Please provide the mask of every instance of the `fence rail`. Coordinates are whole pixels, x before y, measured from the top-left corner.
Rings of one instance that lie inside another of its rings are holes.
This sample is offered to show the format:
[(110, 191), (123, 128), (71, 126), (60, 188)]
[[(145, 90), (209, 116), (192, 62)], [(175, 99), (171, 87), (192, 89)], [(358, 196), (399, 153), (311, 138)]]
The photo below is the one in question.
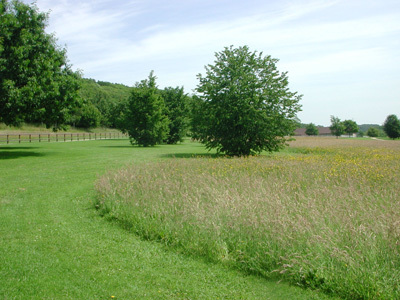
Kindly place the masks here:
[(128, 138), (128, 136), (124, 134), (116, 132), (111, 133), (43, 133), (5, 134), (0, 134), (0, 144), (21, 143), (46, 142), (58, 142), (81, 141), (97, 140), (110, 139), (121, 139)]

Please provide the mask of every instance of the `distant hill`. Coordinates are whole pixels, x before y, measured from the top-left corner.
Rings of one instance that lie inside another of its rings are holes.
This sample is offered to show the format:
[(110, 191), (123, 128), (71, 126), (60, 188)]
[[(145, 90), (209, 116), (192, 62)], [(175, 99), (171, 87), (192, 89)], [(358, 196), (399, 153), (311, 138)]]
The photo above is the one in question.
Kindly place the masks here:
[(359, 126), (359, 130), (363, 132), (365, 132), (371, 127), (381, 130), (383, 130), (383, 127), (381, 125), (375, 124), (364, 124), (360, 125), (357, 126)]
[(112, 83), (103, 81), (97, 81), (92, 79), (82, 78), (82, 86), (80, 92), (81, 96), (88, 105), (92, 105), (100, 112), (101, 116), (100, 120), (101, 126), (110, 127), (115, 127), (115, 116), (118, 105), (129, 97), (131, 88), (128, 86), (121, 84)]

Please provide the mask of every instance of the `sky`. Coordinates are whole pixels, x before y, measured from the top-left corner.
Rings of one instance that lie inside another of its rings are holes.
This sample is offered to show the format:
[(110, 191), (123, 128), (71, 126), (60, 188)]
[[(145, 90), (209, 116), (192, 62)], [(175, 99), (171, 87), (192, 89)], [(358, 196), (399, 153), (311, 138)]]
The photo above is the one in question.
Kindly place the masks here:
[(49, 24), (46, 31), (55, 34), (59, 45), (66, 48), (69, 61), (75, 70), (81, 70), (84, 77), (132, 86), (147, 77), (154, 70), (159, 88), (183, 86), (186, 93), (193, 94), (198, 83), (197, 74), (205, 74), (205, 66), (214, 63), (216, 53), (232, 45), (236, 47), (247, 45), (251, 51), (261, 52), (279, 60), (277, 66), (280, 72), (288, 72), (290, 90), (302, 94), (302, 111), (297, 115), (302, 122), (328, 126), (332, 115), (344, 120), (349, 119), (361, 124), (382, 124), (390, 113), (400, 117), (400, 0), (393, 0), (97, 0), (37, 0), (36, 4), (40, 11), (49, 13)]

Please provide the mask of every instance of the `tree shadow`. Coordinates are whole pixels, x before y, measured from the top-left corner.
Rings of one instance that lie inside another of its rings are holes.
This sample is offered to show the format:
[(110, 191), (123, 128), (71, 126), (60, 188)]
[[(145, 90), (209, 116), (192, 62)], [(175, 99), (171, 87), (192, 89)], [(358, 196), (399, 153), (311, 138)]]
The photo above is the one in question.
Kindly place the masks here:
[(218, 158), (225, 157), (225, 155), (214, 153), (170, 153), (168, 154), (164, 154), (160, 155), (160, 157), (165, 158)]
[(101, 146), (99, 147), (106, 148), (120, 148), (118, 149), (123, 148), (129, 148), (133, 149), (135, 147), (131, 145), (112, 146), (108, 145), (106, 146)]
[[(0, 151), (0, 160), (9, 159), (15, 159), (23, 157), (43, 157), (45, 154), (32, 151)], [(1, 147), (0, 150), (2, 150)], [(6, 148), (9, 149), (11, 148)]]

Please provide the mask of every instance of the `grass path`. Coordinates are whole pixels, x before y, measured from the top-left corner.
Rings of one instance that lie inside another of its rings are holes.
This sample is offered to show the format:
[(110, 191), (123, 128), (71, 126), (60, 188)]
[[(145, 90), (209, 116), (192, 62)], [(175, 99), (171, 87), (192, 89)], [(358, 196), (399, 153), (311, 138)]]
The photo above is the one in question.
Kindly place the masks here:
[(174, 156), (183, 157), (205, 152), (201, 145), (189, 143), (175, 146), (162, 146), (148, 149), (131, 147), (126, 140), (104, 140), (91, 142), (30, 144), (0, 146), (0, 299), (113, 299), (158, 299), (329, 299), (324, 295), (242, 274), (219, 265), (209, 264), (200, 260), (170, 252), (157, 243), (143, 241), (120, 227), (101, 218), (91, 206), (94, 194), (93, 187), (95, 179), (109, 169), (121, 167), (127, 163), (163, 159)]

